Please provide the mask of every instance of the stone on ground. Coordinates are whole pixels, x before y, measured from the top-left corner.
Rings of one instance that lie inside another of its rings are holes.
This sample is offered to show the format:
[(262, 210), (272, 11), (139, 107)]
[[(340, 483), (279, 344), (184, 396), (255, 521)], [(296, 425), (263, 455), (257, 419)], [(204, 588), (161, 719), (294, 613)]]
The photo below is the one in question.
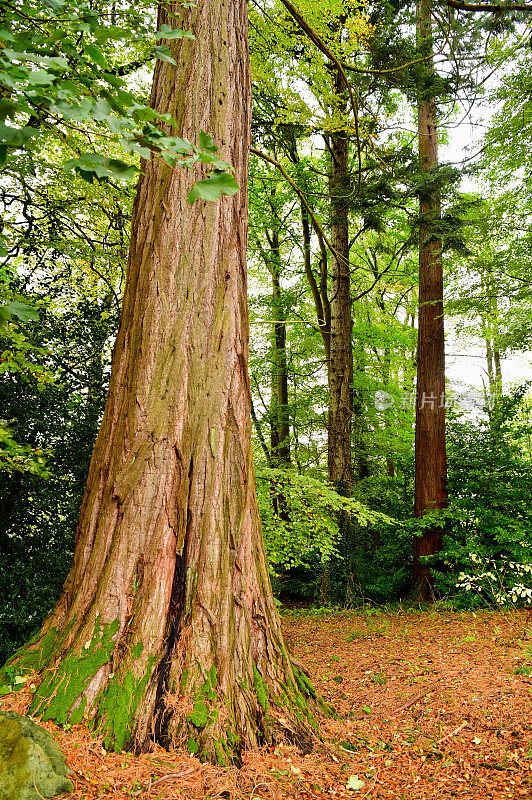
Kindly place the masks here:
[(51, 734), (28, 718), (6, 711), (0, 710), (0, 800), (40, 800), (71, 792), (74, 787), (69, 777), (64, 758)]

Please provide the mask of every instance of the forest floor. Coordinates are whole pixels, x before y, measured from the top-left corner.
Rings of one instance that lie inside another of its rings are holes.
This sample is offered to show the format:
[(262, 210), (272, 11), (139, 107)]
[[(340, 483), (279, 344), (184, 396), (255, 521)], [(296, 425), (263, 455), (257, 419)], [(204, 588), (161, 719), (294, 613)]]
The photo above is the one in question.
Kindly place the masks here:
[[(292, 651), (309, 669), (316, 689), (335, 707), (340, 717), (322, 722), (323, 742), (305, 757), (293, 747), (284, 745), (246, 754), (242, 770), (204, 765), (187, 753), (158, 750), (142, 756), (106, 753), (83, 725), (66, 730), (46, 724), (56, 737), (74, 774), (76, 789), (68, 800), (136, 800), (206, 798), (332, 800), (419, 800), (457, 798), (464, 800), (532, 799), (532, 625), (525, 611), (460, 613), (432, 611), (390, 613), (369, 608), (365, 611), (332, 613), (326, 610), (294, 610), (283, 613), (283, 626)], [(24, 714), (28, 698), (24, 691), (3, 698), (0, 705)]]

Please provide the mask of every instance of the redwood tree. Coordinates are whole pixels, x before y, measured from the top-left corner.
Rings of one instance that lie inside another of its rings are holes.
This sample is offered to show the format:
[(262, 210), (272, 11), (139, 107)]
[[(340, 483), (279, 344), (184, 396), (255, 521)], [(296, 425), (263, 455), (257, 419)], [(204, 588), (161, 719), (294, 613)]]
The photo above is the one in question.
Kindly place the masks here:
[[(445, 357), (442, 243), (438, 228), (441, 212), (441, 202), (437, 181), (438, 159), (437, 109), (434, 94), (434, 70), (432, 59), (425, 61), (424, 80), (419, 89), (418, 126), (420, 169), (424, 179), (420, 191), (419, 266), (419, 308), (415, 452), (415, 517), (421, 517), (430, 511), (444, 508), (447, 503), (447, 487), (445, 412)], [(421, 561), (421, 557), (435, 555), (442, 548), (442, 529), (438, 525), (424, 528), (422, 536), (415, 538), (413, 572), (414, 592), (418, 599), (430, 600), (432, 595), (430, 566)], [(430, 56), (433, 50), (430, 0), (418, 0), (417, 13), (417, 31), (418, 41), (425, 55)]]
[(192, 176), (155, 158), (144, 164), (134, 205), (131, 244), (121, 322), (114, 350), (109, 395), (91, 465), (77, 532), (74, 560), (60, 599), (38, 635), (12, 658), (13, 669), (38, 672), (31, 713), (61, 723), (87, 720), (105, 735), (106, 748), (146, 750), (153, 740), (168, 746), (188, 743), (190, 751), (221, 762), (237, 757), (242, 748), (287, 737), (300, 742), (311, 739), (313, 691), (305, 675), (292, 661), (285, 646), (269, 582), (255, 494), (250, 435), (250, 392), (248, 378), (248, 325), (245, 264), (247, 229), (246, 177), (250, 130), (250, 91), (245, 0), (197, 0), (190, 8), (173, 1), (159, 8), (159, 29), (162, 24), (193, 30), (195, 39), (168, 39), (176, 65), (157, 61), (150, 104), (178, 122), (171, 133), (192, 140), (202, 128), (220, 144), (222, 156), (234, 166), (241, 192), (214, 203), (186, 203)]

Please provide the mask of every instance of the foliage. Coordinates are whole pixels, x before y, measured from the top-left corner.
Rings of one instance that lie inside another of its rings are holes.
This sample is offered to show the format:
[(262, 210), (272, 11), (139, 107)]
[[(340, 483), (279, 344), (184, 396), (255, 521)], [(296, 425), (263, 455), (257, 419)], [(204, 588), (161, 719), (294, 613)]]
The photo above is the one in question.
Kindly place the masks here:
[(28, 472), (41, 477), (48, 477), (49, 474), (45, 468), (46, 460), (46, 452), (39, 448), (32, 448), (31, 446), (18, 444), (12, 437), (11, 431), (5, 422), (0, 419), (0, 470), (8, 473), (19, 472)]
[[(418, 199), (428, 188), (442, 191), (447, 306), (458, 340), (491, 348), (493, 361), (530, 348), (530, 233), (531, 59), (527, 39), (508, 16), (495, 22), (456, 13), (447, 19), (434, 7), (434, 28), (439, 50), (437, 85), (429, 87), (441, 107), (441, 131), (455, 124), (457, 102), (497, 103), (475, 172), (485, 189), (460, 196), (455, 183), (465, 172), (450, 164), (422, 179), (413, 148), (413, 120), (419, 88), (428, 77), (415, 37), (414, 4), (402, 2), (366, 7), (348, 0), (298, 0), (296, 6), (327, 47), (346, 64), (355, 107), (334, 82), (334, 69), (278, 0), (250, 7), (255, 145), (281, 165), (291, 184), (274, 165), (252, 155), (250, 171), (250, 238), (251, 384), (254, 408), (254, 440), (260, 510), (273, 579), (289, 593), (316, 598), (325, 563), (333, 566), (330, 579), (343, 603), (388, 602), (409, 596), (412, 540), (425, 526), (440, 524), (445, 532), (444, 554), (437, 559), (439, 592), (459, 605), (528, 601), (530, 552), (532, 544), (532, 431), (525, 393), (502, 399), (502, 376), (489, 374), (486, 390), (499, 398), (498, 406), (484, 418), (452, 418), (448, 427), (450, 507), (436, 518), (412, 519), (417, 291)], [(110, 354), (117, 326), (129, 239), (133, 181), (147, 158), (162, 158), (169, 168), (197, 166), (206, 170), (187, 196), (190, 203), (234, 194), (239, 187), (208, 132), (198, 130), (196, 142), (171, 136), (172, 120), (149, 107), (146, 77), (157, 59), (172, 64), (171, 42), (196, 35), (172, 22), (156, 32), (153, 3), (55, 0), (0, 3), (0, 137), (2, 237), (0, 271), (0, 661), (35, 630), (56, 599), (70, 561), (77, 514), (106, 392)], [(353, 498), (345, 498), (327, 486), (327, 325), (312, 288), (312, 277), (324, 303), (333, 296), (329, 266), (331, 254), (323, 237), (330, 233), (330, 137), (339, 130), (347, 135), (350, 155), (345, 200), (349, 216), (351, 296), (354, 373)], [(279, 368), (275, 323), (284, 325), (290, 456), (286, 469), (277, 469), (271, 433), (278, 411), (273, 387)], [(339, 511), (350, 514), (349, 536), (339, 529)], [(493, 86), (484, 80), (486, 65), (500, 70)], [(377, 391), (392, 399), (388, 405), (375, 402)]]
[[(4, 660), (35, 632), (57, 599), (71, 562), (77, 518), (85, 486), (90, 458), (106, 396), (108, 350), (106, 344), (117, 323), (116, 313), (109, 309), (107, 294), (100, 300), (80, 297), (74, 302), (75, 293), (63, 283), (54, 284), (46, 280), (45, 285), (55, 298), (55, 307), (43, 309), (39, 323), (31, 323), (25, 327), (25, 337), (30, 347), (39, 342), (40, 357), (53, 380), (42, 383), (28, 370), (6, 371), (0, 375), (0, 403), (9, 422), (9, 450), (1, 450), (0, 491), (0, 662)], [(16, 462), (14, 468), (4, 462), (7, 456)]]
[[(321, 480), (300, 474), (293, 470), (271, 469), (263, 467), (257, 471), (258, 494), (266, 548), (273, 575), (298, 567), (314, 568), (316, 560), (322, 564), (330, 560), (332, 556), (338, 554), (338, 511), (344, 511), (349, 514), (354, 525), (361, 528), (390, 525), (393, 521), (384, 514), (372, 510), (353, 498), (342, 497)], [(284, 518), (272, 510), (271, 494), (279, 494), (285, 499), (287, 513)]]
[[(65, 163), (65, 170), (74, 170), (86, 180), (131, 180), (138, 171), (136, 160), (139, 156), (146, 159), (153, 153), (171, 167), (204, 163), (222, 172), (231, 168), (216, 156), (217, 148), (205, 133), (199, 147), (188, 141), (171, 135), (162, 125), (172, 123), (171, 115), (158, 112), (142, 101), (126, 84), (125, 76), (158, 59), (174, 64), (167, 41), (194, 36), (193, 32), (166, 25), (153, 35), (150, 31), (152, 16), (151, 3), (143, 2), (110, 11), (105, 3), (85, 5), (69, 0), (48, 0), (44, 3), (27, 0), (15, 6), (2, 4), (2, 39), (5, 44), (0, 53), (0, 85), (3, 91), (0, 106), (0, 164), (4, 164), (14, 151), (25, 149), (31, 152), (42, 146), (42, 133), (48, 133), (62, 141), (68, 141), (76, 155)], [(79, 150), (79, 134), (83, 135), (88, 122), (103, 152)], [(109, 156), (110, 142), (118, 142), (126, 154), (127, 161)], [(196, 196), (205, 197), (201, 187)]]
[[(444, 545), (444, 570), (438, 580), (441, 593), (455, 595), (460, 588), (467, 591), (456, 601), (466, 606), (483, 602), (499, 603), (517, 598), (517, 588), (527, 576), (532, 557), (532, 464), (523, 455), (520, 444), (521, 428), (516, 432), (516, 424), (523, 399), (524, 389), (520, 389), (512, 396), (500, 399), (490, 418), (475, 425), (465, 421), (454, 421), (450, 431), (449, 464), (449, 486), (451, 501), (446, 517), (447, 532)], [(476, 599), (470, 594), (475, 586), (477, 590)]]
[(532, 563), (522, 563), (511, 561), (507, 558), (493, 559), (482, 559), (475, 553), (469, 553), (470, 567), (467, 574), (461, 571), (458, 576), (457, 588), (478, 594), (488, 602), (501, 606), (521, 603), (532, 604)]

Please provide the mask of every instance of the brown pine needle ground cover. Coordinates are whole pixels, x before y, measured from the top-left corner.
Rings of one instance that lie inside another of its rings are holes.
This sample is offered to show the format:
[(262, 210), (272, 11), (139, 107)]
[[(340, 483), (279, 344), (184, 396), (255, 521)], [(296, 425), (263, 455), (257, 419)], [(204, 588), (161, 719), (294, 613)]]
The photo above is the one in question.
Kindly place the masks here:
[[(84, 726), (58, 728), (50, 723), (46, 725), (55, 735), (74, 774), (76, 789), (70, 800), (137, 800), (221, 798), (240, 800), (296, 798), (315, 800), (336, 798), (406, 800), (459, 798), (463, 800), (501, 800), (505, 798), (532, 798), (532, 632), (526, 612), (501, 612), (453, 613), (436, 611), (389, 613), (369, 609), (365, 612), (292, 611), (284, 614), (284, 630), (294, 654), (309, 668), (316, 688), (337, 710), (341, 717), (322, 723), (323, 741), (306, 757), (289, 745), (246, 754), (242, 770), (204, 765), (187, 753), (158, 750), (141, 756), (106, 753)], [(24, 690), (1, 699), (0, 706), (24, 713), (31, 696)]]

